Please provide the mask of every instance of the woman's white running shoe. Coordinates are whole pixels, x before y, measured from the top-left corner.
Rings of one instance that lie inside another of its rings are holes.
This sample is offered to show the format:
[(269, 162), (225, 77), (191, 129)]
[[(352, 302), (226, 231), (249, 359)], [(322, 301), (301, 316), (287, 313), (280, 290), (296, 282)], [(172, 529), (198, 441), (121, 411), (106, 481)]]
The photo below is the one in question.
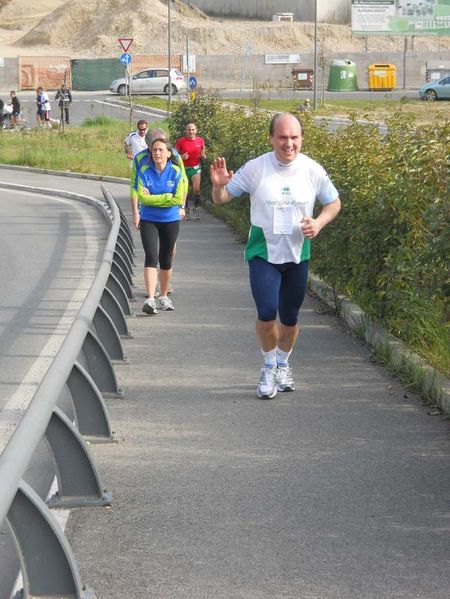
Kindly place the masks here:
[(159, 299), (159, 308), (163, 311), (172, 311), (175, 309), (171, 299), (166, 296), (160, 296)]
[(142, 309), (143, 312), (147, 314), (157, 314), (157, 311), (155, 299), (147, 298), (144, 303)]

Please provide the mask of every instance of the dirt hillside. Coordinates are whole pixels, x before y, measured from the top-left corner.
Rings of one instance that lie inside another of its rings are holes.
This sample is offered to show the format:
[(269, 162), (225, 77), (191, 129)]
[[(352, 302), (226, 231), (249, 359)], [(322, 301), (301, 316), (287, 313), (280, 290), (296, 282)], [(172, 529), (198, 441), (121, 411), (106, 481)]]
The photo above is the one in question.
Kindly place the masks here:
[[(118, 37), (133, 37), (134, 41), (131, 50), (134, 54), (163, 54), (167, 52), (167, 2), (159, 0), (135, 0), (131, 3), (123, 0), (35, 0), (0, 0), (0, 56), (33, 55), (67, 55), (73, 58), (90, 57), (116, 57), (120, 49)], [(188, 35), (190, 54), (243, 54), (249, 46), (253, 54), (312, 52), (314, 31), (313, 23), (284, 23), (265, 21), (251, 21), (214, 19), (178, 0), (174, 0), (171, 12), (172, 34), (172, 53), (177, 54), (185, 52), (186, 39)], [(351, 37), (350, 26), (342, 25), (319, 24), (318, 31), (319, 42), (329, 52), (357, 52), (363, 50), (363, 39)], [(369, 40), (369, 50), (374, 51), (400, 51), (403, 47), (403, 39), (375, 37)], [(414, 41), (416, 50), (438, 50), (438, 40), (419, 38)], [(450, 48), (450, 38), (443, 38), (441, 42), (441, 48)]]

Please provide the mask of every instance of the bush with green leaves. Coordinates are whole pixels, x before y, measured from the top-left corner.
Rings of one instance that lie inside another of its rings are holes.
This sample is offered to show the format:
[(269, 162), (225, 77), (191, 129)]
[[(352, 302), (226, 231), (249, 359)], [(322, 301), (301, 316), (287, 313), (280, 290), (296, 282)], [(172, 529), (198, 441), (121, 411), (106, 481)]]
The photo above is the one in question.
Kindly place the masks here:
[[(342, 212), (313, 243), (312, 268), (340, 293), (344, 293), (358, 303), (369, 316), (381, 322), (391, 332), (445, 373), (450, 370), (450, 306), (449, 302), (450, 206), (448, 159), (450, 152), (450, 120), (419, 127), (409, 118), (395, 113), (388, 123), (388, 134), (381, 134), (376, 123), (360, 122), (357, 114), (349, 114), (350, 124), (333, 133), (323, 124), (316, 124), (310, 114), (301, 114), (306, 133), (302, 151), (323, 165), (339, 191), (342, 202)], [(170, 123), (171, 138), (182, 137), (186, 123), (194, 121), (207, 146), (208, 160), (225, 155), (229, 169), (235, 170), (248, 160), (269, 150), (268, 130), (270, 115), (266, 112), (224, 106), (219, 98), (200, 94), (193, 101), (177, 104)], [(249, 199), (244, 197), (224, 206), (213, 206), (213, 210), (232, 224), (242, 240), (246, 237), (249, 224)], [(209, 177), (203, 176), (204, 195), (208, 195)]]

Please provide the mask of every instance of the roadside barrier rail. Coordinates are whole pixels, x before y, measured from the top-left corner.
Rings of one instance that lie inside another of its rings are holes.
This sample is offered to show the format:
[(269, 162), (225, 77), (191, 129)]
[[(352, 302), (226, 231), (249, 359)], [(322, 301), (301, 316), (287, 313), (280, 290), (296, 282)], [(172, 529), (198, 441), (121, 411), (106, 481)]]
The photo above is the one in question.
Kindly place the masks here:
[[(102, 260), (95, 278), (64, 342), (39, 386), (21, 420), (12, 434), (0, 456), (0, 526), (5, 522), (14, 540), (20, 561), (23, 584), (22, 597), (51, 597), (89, 599), (94, 597), (93, 591), (82, 585), (73, 553), (61, 527), (49, 508), (62, 508), (111, 505), (112, 494), (104, 489), (86, 442), (110, 442), (114, 440), (104, 399), (123, 395), (118, 386), (113, 367), (113, 360), (125, 360), (121, 340), (129, 335), (125, 316), (130, 314), (129, 301), (132, 297), (133, 240), (127, 221), (110, 192), (102, 185), (105, 202), (68, 192), (1, 183), (5, 187), (61, 196), (93, 203), (103, 212), (111, 225)], [(57, 492), (44, 502), (23, 478), (35, 451), (44, 437), (55, 462)], [(59, 398), (69, 395), (73, 409), (69, 418), (57, 405)]]

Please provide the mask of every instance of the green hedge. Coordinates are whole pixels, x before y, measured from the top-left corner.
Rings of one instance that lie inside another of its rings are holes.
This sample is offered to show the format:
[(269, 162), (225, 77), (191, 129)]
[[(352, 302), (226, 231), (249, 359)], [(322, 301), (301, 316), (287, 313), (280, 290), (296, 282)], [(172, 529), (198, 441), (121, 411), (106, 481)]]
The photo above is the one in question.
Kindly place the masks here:
[[(313, 122), (311, 116), (301, 114), (306, 130), (303, 151), (325, 167), (338, 190), (342, 201), (342, 211), (338, 217), (313, 243), (312, 269), (338, 291), (352, 298), (371, 317), (381, 322), (391, 332), (445, 373), (449, 373), (450, 319), (450, 286), (449, 267), (450, 245), (450, 191), (449, 186), (450, 120), (416, 128), (413, 121), (397, 114), (389, 122), (389, 134), (382, 136), (375, 123), (359, 124), (356, 115), (350, 115), (350, 124), (334, 133)], [(197, 95), (196, 99), (188, 103), (177, 103), (169, 127), (174, 139), (184, 134), (185, 123), (195, 120), (200, 134), (206, 141), (208, 158), (225, 155), (229, 169), (235, 170), (248, 160), (270, 149), (268, 134), (269, 114), (263, 111), (250, 113), (246, 109), (224, 106), (218, 97)], [(248, 198), (242, 198), (224, 206), (213, 206), (214, 211), (233, 224), (241, 239), (246, 238), (249, 222)], [(205, 197), (208, 193), (209, 177), (203, 176)]]

